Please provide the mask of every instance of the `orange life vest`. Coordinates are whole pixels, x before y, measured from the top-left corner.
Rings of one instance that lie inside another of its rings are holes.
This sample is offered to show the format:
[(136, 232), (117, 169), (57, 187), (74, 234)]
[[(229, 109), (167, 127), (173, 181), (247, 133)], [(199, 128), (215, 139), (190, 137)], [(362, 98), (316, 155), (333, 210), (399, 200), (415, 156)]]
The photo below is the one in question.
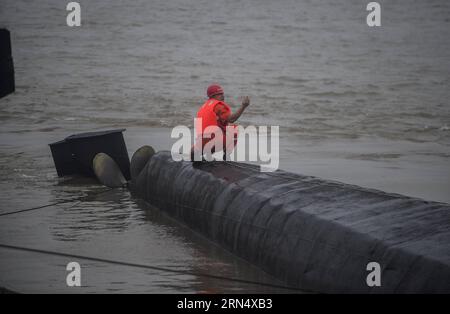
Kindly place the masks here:
[(219, 121), (219, 118), (215, 112), (215, 107), (220, 104), (231, 114), (231, 110), (229, 106), (225, 102), (210, 98), (205, 102), (199, 110), (197, 114), (197, 118), (202, 118), (202, 122), (201, 129), (199, 125), (196, 126), (196, 131), (197, 135), (201, 135), (208, 126), (217, 126), (221, 127), (224, 131), (228, 123), (223, 123)]

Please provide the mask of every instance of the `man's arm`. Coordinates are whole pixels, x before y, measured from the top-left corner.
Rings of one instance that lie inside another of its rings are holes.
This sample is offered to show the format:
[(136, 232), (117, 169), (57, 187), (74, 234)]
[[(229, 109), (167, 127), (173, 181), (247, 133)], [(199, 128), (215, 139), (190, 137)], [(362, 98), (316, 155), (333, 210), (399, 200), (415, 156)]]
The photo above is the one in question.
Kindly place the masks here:
[(229, 123), (233, 123), (239, 119), (239, 118), (247, 107), (249, 106), (250, 102), (249, 97), (247, 96), (245, 96), (242, 102), (242, 104), (240, 108), (234, 113), (229, 116), (227, 120)]

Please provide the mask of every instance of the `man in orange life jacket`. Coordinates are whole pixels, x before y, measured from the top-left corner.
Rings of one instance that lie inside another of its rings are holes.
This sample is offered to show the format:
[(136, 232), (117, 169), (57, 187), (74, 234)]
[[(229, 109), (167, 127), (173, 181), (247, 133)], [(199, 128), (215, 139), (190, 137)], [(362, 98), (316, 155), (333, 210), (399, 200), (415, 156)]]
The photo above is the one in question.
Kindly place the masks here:
[(196, 142), (191, 150), (191, 160), (194, 161), (194, 153), (195, 149), (200, 150), (203, 156), (203, 150), (206, 144), (214, 138), (213, 134), (206, 134), (205, 129), (210, 126), (218, 126), (223, 132), (223, 147), (213, 147), (212, 152), (224, 151), (224, 160), (225, 160), (227, 152), (233, 149), (237, 141), (237, 134), (235, 131), (233, 135), (228, 134), (228, 136), (232, 136), (233, 140), (233, 147), (226, 147), (227, 126), (234, 126), (230, 124), (235, 122), (249, 105), (250, 101), (248, 96), (244, 97), (241, 107), (234, 113), (231, 112), (231, 108), (224, 102), (224, 92), (221, 86), (217, 85), (212, 85), (208, 87), (207, 92), (208, 100), (202, 105), (197, 114), (197, 119), (201, 118), (201, 127), (196, 126), (197, 138)]

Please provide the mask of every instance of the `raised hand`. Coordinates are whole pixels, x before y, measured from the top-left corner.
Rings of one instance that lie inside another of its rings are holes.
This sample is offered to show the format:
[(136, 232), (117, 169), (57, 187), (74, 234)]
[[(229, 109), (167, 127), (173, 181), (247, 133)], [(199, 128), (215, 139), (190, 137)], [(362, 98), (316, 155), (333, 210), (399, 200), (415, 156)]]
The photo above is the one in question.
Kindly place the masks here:
[(250, 104), (250, 100), (248, 96), (246, 96), (243, 98), (242, 105), (244, 108), (245, 108), (249, 106)]

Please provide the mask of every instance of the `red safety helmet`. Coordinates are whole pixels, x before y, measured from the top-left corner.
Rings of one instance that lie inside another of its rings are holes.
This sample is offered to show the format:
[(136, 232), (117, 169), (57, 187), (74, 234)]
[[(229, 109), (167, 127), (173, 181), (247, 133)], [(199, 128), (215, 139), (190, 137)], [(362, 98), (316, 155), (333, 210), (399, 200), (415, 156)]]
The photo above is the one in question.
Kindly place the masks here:
[(215, 95), (219, 94), (223, 94), (224, 92), (221, 86), (214, 84), (215, 85), (210, 85), (207, 89), (207, 96), (210, 98)]

